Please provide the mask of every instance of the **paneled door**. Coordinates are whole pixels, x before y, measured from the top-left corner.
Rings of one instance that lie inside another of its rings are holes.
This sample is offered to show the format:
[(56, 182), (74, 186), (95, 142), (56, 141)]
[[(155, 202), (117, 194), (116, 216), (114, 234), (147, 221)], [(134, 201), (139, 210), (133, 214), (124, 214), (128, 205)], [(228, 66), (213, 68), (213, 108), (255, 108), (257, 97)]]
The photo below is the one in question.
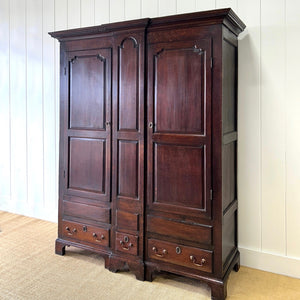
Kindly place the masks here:
[(64, 163), (64, 174), (65, 184), (64, 195), (65, 200), (71, 200), (82, 202), (84, 198), (86, 202), (97, 204), (110, 201), (110, 177), (111, 133), (111, 48), (101, 48), (92, 50), (70, 51), (67, 52), (67, 64), (64, 76), (67, 76), (67, 91), (65, 105), (67, 106), (65, 110), (64, 127), (65, 132), (64, 149), (65, 156)]
[(161, 43), (148, 45), (148, 171), (147, 204), (148, 212), (155, 211), (187, 215), (198, 217), (211, 218), (210, 192), (211, 188), (211, 67), (211, 39), (203, 39), (196, 41), (180, 41), (167, 44)]
[(144, 190), (144, 55), (145, 23), (143, 27), (133, 30), (130, 34), (126, 31), (114, 35), (113, 78), (114, 85), (113, 90), (113, 110), (112, 114), (113, 118), (112, 135), (113, 139), (112, 148), (112, 198), (114, 213), (112, 216), (112, 224), (114, 224), (114, 232), (115, 236), (112, 242), (114, 249), (119, 253), (129, 255), (133, 255), (129, 259), (136, 259), (136, 256), (142, 257), (143, 253), (143, 224)]

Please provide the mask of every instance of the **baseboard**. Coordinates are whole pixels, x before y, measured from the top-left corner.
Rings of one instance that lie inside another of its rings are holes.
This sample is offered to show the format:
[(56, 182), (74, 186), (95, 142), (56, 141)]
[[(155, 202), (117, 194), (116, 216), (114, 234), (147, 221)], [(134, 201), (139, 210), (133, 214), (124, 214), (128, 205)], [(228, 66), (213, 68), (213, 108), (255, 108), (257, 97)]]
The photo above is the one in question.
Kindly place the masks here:
[(300, 278), (300, 259), (266, 253), (248, 249), (246, 248), (238, 247), (241, 255), (241, 265), (270, 272), (284, 275), (297, 278)]
[[(58, 218), (57, 215), (59, 210), (55, 207), (44, 207), (41, 205), (34, 208), (30, 208), (29, 206), (25, 205), (17, 205), (15, 204), (16, 202), (11, 201), (11, 199), (0, 196), (0, 211), (5, 211), (11, 213), (22, 215), (52, 222), (56, 223)], [(10, 204), (14, 202), (14, 205)]]

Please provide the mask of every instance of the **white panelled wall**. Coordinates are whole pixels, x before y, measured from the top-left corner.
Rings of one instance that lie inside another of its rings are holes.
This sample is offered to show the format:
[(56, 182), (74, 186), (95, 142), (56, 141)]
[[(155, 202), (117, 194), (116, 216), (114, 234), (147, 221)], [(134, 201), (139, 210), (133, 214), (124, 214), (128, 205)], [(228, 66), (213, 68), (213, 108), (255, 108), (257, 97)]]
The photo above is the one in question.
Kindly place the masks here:
[(143, 17), (152, 17), (226, 7), (231, 7), (248, 26), (239, 38), (239, 100), (238, 187), (239, 209), (239, 246), (243, 265), (288, 275), (300, 278), (300, 61), (299, 56), (300, 38), (300, 1), (295, 0), (93, 0), (0, 0), (0, 126), (1, 130), (0, 163), (0, 209), (53, 221), (57, 220), (58, 170), (59, 85), (59, 44), (46, 33), (50, 31), (88, 26)]

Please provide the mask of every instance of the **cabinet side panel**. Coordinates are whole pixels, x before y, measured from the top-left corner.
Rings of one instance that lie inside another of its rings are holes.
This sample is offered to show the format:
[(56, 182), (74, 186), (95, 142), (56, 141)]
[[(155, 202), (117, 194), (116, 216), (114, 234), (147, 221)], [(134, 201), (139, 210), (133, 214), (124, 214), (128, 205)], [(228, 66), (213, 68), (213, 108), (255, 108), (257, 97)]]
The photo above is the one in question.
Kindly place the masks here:
[(222, 224), (222, 256), (223, 272), (225, 272), (237, 248), (237, 39), (235, 35), (231, 33), (226, 29), (223, 29), (222, 54), (222, 122), (222, 208), (223, 219)]
[(223, 121), (223, 134), (229, 133), (237, 130), (237, 67), (236, 63), (237, 59), (237, 48), (234, 44), (235, 40), (231, 40), (232, 36), (225, 36), (223, 39), (223, 62), (222, 66), (223, 72), (223, 78), (222, 95), (223, 103), (222, 107)]

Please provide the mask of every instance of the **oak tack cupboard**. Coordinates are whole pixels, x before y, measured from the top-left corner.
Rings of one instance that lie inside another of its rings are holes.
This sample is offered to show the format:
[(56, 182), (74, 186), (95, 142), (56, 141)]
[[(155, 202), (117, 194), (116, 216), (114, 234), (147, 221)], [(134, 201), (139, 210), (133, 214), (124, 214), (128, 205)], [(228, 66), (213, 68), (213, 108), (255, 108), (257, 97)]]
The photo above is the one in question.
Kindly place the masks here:
[(231, 9), (216, 10), (149, 19), (144, 19), (49, 33), (60, 41), (60, 161), (59, 184), (59, 227), (55, 253), (63, 255), (66, 247), (71, 245), (100, 253), (105, 259), (105, 267), (114, 272), (128, 269), (133, 272), (139, 280), (151, 280), (155, 274), (164, 271), (201, 280), (211, 286), (213, 299), (225, 299), (227, 280), (231, 269), (239, 269), (239, 253), (237, 247), (237, 72), (238, 35), (246, 27)]

